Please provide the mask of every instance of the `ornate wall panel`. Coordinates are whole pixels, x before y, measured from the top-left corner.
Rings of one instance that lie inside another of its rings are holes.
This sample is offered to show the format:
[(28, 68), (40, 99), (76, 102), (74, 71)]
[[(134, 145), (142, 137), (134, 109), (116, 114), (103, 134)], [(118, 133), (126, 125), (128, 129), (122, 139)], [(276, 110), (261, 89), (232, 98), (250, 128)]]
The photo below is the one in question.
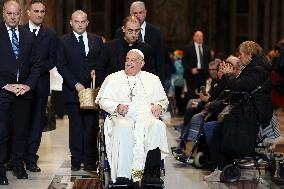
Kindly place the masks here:
[(164, 41), (165, 44), (182, 44), (186, 43), (192, 38), (190, 32), (189, 17), (188, 12), (189, 14), (189, 1), (187, 0), (159, 0), (157, 1), (152, 1), (151, 16), (151, 22), (159, 27), (161, 31)]

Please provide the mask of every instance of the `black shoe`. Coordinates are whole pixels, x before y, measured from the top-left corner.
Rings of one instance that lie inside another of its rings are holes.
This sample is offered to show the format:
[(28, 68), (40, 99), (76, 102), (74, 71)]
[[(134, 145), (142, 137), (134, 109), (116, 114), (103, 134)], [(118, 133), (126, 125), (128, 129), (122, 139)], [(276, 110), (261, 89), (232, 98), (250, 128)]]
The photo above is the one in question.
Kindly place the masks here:
[(163, 182), (160, 177), (161, 177), (161, 168), (159, 167), (155, 167), (157, 168), (145, 169), (144, 172), (143, 177), (141, 182), (145, 185), (162, 185), (163, 183)]
[(176, 160), (177, 160), (183, 163), (187, 163), (188, 162), (188, 158), (190, 158), (184, 153), (180, 153), (182, 154), (178, 154), (175, 156)]
[(26, 169), (30, 171), (31, 172), (41, 172), (41, 170), (36, 163), (29, 163), (31, 164), (26, 164)]
[(17, 177), (17, 179), (28, 179), (28, 175), (24, 167), (22, 166), (18, 166), (20, 167), (14, 167), (13, 170), (13, 175)]
[(0, 179), (0, 185), (8, 185), (8, 180), (6, 176), (1, 176)]
[(131, 185), (131, 180), (127, 178), (123, 177), (117, 177), (116, 180), (117, 181), (113, 184), (117, 186)]
[(95, 165), (84, 165), (84, 170), (90, 172), (97, 172), (97, 166)]
[(79, 171), (81, 167), (79, 166), (81, 165), (72, 165), (71, 168), (72, 171)]

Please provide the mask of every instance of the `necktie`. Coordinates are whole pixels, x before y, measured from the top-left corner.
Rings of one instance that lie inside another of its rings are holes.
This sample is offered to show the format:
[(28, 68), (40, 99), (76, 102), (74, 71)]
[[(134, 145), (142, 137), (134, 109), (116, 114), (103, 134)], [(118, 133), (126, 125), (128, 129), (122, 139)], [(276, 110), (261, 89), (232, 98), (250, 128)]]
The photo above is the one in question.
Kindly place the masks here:
[(142, 33), (141, 34), (142, 29), (142, 27), (139, 33), (138, 40), (139, 41), (143, 42)]
[(84, 42), (83, 41), (83, 36), (81, 35), (77, 38), (79, 38), (79, 50), (85, 55), (86, 55)]
[(19, 43), (18, 38), (16, 34), (16, 29), (14, 28), (11, 29), (12, 33), (12, 48), (16, 58), (17, 60), (19, 56)]
[(32, 32), (36, 38), (37, 35), (36, 34), (37, 29), (33, 29), (33, 32)]
[(202, 68), (203, 64), (202, 65), (203, 59), (203, 54), (201, 50), (202, 46), (201, 48), (201, 45), (199, 45), (199, 49), (200, 63), (200, 68)]

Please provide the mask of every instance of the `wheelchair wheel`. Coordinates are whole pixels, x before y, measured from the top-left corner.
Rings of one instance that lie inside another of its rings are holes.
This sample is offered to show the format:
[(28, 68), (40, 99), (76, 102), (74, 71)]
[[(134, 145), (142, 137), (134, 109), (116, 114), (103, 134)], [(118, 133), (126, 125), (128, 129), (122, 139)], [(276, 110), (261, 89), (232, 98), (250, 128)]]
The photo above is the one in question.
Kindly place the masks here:
[(241, 175), (240, 168), (237, 166), (233, 164), (229, 164), (231, 165), (228, 165), (223, 169), (221, 174), (220, 176), (220, 180), (223, 182), (235, 182), (239, 180)]
[[(269, 174), (272, 179), (275, 175), (276, 169), (276, 164), (275, 160), (270, 160), (272, 161), (268, 161), (265, 166), (265, 173)], [(284, 175), (283, 173), (283, 177), (284, 179)]]
[(208, 159), (204, 152), (199, 152), (195, 155), (194, 160), (194, 165), (198, 168), (204, 168), (206, 166)]
[(278, 164), (280, 165), (279, 166), (277, 172), (278, 177), (280, 181), (284, 182), (284, 163), (282, 162)]

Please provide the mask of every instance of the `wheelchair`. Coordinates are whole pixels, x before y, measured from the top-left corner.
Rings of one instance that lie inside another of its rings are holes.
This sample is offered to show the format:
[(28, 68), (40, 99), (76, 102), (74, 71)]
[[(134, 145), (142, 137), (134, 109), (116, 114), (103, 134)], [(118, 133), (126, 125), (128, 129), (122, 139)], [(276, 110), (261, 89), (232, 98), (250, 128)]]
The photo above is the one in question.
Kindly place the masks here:
[(99, 160), (98, 165), (98, 175), (103, 187), (103, 189), (120, 188), (128, 188), (132, 189), (133, 188), (149, 189), (151, 188), (160, 189), (164, 188), (164, 180), (165, 172), (164, 161), (161, 161), (161, 164), (158, 175), (159, 175), (159, 182), (155, 181), (151, 182), (152, 181), (144, 181), (144, 176), (141, 181), (137, 183), (129, 182), (121, 184), (113, 183), (111, 180), (111, 171), (107, 156), (105, 141), (104, 132), (104, 119), (101, 119), (99, 126), (100, 128), (97, 139), (98, 141)]
[(187, 156), (184, 152), (180, 153), (176, 153), (176, 148), (171, 148), (173, 156), (179, 161), (186, 164), (192, 164), (197, 168), (206, 168), (210, 167), (210, 156), (209, 147), (207, 143), (203, 126), (206, 120), (206, 118), (205, 118), (203, 123), (201, 123), (198, 133), (195, 140), (194, 141), (193, 146), (190, 152), (189, 156)]
[(265, 174), (269, 176), (272, 180), (276, 175), (280, 181), (284, 182), (284, 164), (283, 162), (284, 158), (282, 154), (277, 154), (275, 153), (271, 143), (265, 142), (265, 140), (266, 136), (258, 136), (256, 143), (255, 152), (253, 157), (245, 157), (235, 158), (232, 164), (230, 164), (223, 168), (220, 178), (221, 181), (226, 182), (235, 182), (239, 180), (241, 176), (241, 173), (240, 168), (247, 168), (254, 167), (258, 170), (259, 174), (261, 176), (260, 165), (264, 164), (265, 169)]

